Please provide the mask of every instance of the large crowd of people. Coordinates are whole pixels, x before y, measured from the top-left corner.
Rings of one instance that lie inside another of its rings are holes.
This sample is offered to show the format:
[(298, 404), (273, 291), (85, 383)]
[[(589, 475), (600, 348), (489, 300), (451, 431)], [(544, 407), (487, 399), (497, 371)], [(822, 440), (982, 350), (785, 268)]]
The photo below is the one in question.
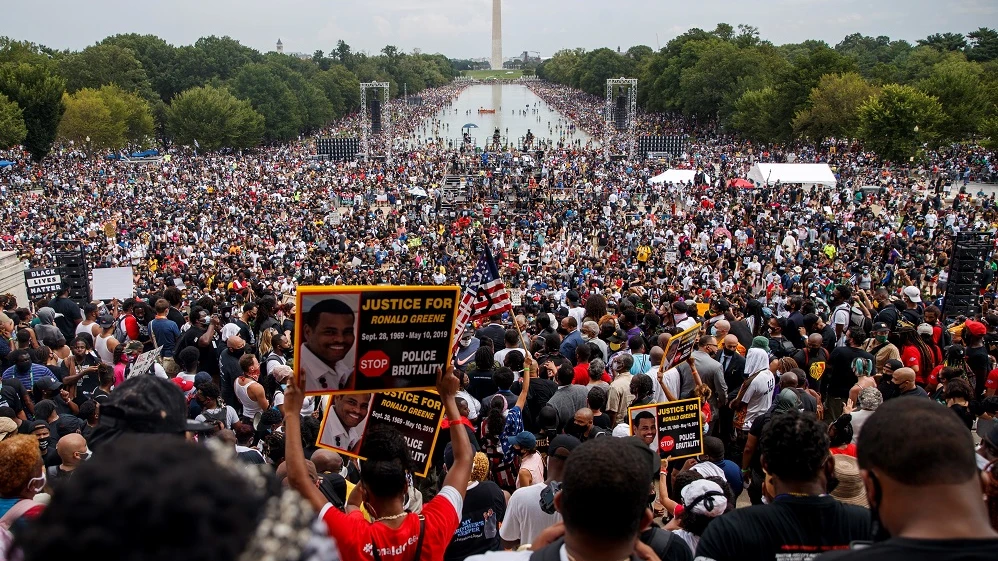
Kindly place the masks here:
[[(317, 158), (315, 138), (239, 153), (201, 153), (173, 148), (156, 163), (105, 159), (64, 148), (36, 165), (9, 153), (15, 164), (0, 173), (0, 249), (15, 251), (31, 267), (55, 266), (59, 241), (82, 240), (90, 267), (132, 266), (135, 294), (121, 301), (74, 302), (67, 287), (31, 303), (4, 294), (0, 319), (0, 558), (32, 560), (99, 551), (126, 559), (335, 559), (384, 561), (526, 559), (620, 560), (851, 559), (991, 559), (998, 544), (998, 322), (993, 259), (985, 266), (979, 314), (947, 314), (944, 302), (954, 232), (997, 230), (996, 197), (964, 186), (995, 179), (994, 155), (974, 146), (933, 153), (917, 166), (888, 168), (856, 144), (756, 146), (703, 123), (667, 115), (638, 114), (638, 134), (688, 134), (687, 150), (670, 161), (605, 159), (598, 143), (560, 140), (487, 152), (454, 140), (438, 118), (468, 83), (422, 92), (422, 105), (389, 104), (395, 137), (371, 136), (371, 152), (393, 157), (337, 162)], [(467, 324), (438, 386), (445, 413), (430, 472), (421, 477), (399, 432), (381, 428), (363, 436), (359, 462), (315, 444), (331, 397), (305, 397), (294, 380), (296, 287), (303, 285), (466, 285), (482, 249), (491, 248), (514, 309)], [(661, 453), (653, 424), (628, 415), (628, 407), (700, 397), (703, 453), (686, 459)], [(837, 175), (837, 187), (779, 185), (749, 189), (733, 186), (757, 162), (827, 162)], [(533, 80), (526, 83), (541, 101), (596, 140), (605, 134), (601, 99), (561, 86)], [(700, 325), (689, 361), (662, 366), (672, 336)], [(666, 165), (696, 171), (689, 184), (651, 184)], [(348, 135), (362, 120), (353, 114), (321, 134)], [(161, 358), (139, 372), (135, 358), (156, 347)]]

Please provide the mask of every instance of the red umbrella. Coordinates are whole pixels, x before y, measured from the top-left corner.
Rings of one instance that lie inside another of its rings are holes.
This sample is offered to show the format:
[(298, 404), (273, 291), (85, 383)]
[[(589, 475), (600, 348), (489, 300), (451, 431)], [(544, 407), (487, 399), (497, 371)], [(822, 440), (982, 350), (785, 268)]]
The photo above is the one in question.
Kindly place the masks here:
[(743, 188), (753, 188), (754, 184), (750, 181), (742, 178), (737, 178), (729, 181), (729, 185), (736, 187)]

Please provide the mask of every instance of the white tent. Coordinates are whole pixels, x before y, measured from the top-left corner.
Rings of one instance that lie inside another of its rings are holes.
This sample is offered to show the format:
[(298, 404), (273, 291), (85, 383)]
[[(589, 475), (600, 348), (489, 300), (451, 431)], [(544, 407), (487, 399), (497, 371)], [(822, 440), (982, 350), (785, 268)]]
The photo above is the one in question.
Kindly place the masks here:
[(828, 164), (780, 164), (758, 163), (753, 165), (748, 174), (748, 179), (758, 186), (767, 185), (773, 185), (777, 183), (788, 184), (822, 185), (833, 187), (838, 183)]
[[(661, 174), (649, 179), (649, 183), (671, 183), (675, 184), (684, 183), (692, 183), (697, 172), (698, 171), (690, 169), (670, 169)], [(711, 177), (705, 173), (706, 182), (710, 183)]]

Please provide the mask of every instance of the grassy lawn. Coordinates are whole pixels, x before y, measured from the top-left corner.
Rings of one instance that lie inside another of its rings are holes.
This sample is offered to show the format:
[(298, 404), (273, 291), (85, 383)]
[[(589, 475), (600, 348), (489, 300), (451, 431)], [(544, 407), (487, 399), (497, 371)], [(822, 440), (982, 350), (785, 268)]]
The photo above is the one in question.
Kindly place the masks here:
[(488, 78), (492, 78), (498, 80), (514, 80), (519, 78), (523, 75), (521, 70), (474, 70), (470, 71), (465, 71), (461, 74), (480, 80), (484, 80)]

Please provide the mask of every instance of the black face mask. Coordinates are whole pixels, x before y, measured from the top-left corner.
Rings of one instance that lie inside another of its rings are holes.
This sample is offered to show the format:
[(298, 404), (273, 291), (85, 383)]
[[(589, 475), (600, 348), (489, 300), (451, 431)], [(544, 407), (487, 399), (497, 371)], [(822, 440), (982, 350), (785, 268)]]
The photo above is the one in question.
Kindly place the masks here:
[(870, 470), (869, 475), (874, 488), (874, 496), (869, 505), (869, 509), (871, 514), (871, 519), (872, 537), (874, 542), (884, 541), (890, 538), (890, 534), (884, 526), (879, 517), (879, 506), (882, 501), (882, 488), (876, 475)]
[(236, 350), (230, 349), (229, 351), (231, 355), (237, 358), (242, 356), (245, 351), (244, 347), (239, 349), (234, 349)]

